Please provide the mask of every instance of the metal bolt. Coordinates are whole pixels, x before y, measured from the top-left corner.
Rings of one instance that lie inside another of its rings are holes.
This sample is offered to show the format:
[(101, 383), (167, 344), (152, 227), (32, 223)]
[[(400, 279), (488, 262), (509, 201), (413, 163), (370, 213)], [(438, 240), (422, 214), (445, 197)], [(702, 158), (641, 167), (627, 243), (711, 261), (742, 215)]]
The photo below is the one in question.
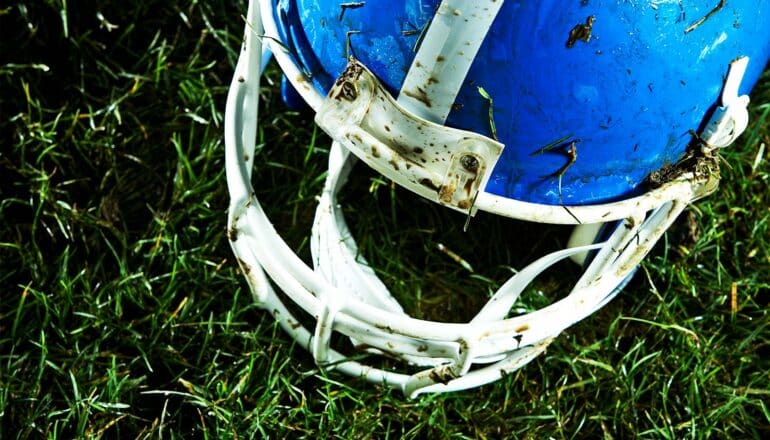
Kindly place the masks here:
[(468, 171), (474, 173), (478, 172), (479, 164), (479, 160), (474, 155), (466, 154), (460, 158), (460, 162), (463, 167)]
[(356, 87), (353, 83), (349, 81), (345, 81), (341, 87), (341, 94), (343, 98), (349, 101), (353, 101), (357, 98), (358, 94), (356, 88)]

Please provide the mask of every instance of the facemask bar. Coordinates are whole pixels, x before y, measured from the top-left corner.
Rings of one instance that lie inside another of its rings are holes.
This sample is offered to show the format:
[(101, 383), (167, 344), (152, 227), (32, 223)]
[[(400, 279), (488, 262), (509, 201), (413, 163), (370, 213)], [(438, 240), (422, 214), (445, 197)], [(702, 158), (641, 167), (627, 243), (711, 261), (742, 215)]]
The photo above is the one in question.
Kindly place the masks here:
[[(355, 260), (355, 243), (349, 238), (336, 241), (342, 244), (342, 260), (349, 269), (333, 275), (329, 266), (315, 271), (304, 264), (281, 239), (264, 213), (251, 188), (251, 167), (254, 154), (261, 55), (262, 22), (255, 4), (249, 5), (244, 46), (228, 96), (225, 123), (227, 180), (231, 198), (228, 233), (233, 251), (256, 299), (301, 346), (309, 348), (320, 365), (400, 389), (412, 397), (425, 392), (441, 392), (466, 389), (496, 380), (526, 364), (543, 351), (561, 331), (590, 314), (617, 294), (617, 287), (626, 279), (680, 212), (693, 199), (715, 190), (717, 179), (713, 174), (684, 173), (663, 191), (654, 210), (636, 209), (604, 242), (568, 249), (545, 256), (522, 270), (505, 283), (469, 324), (450, 324), (418, 320), (405, 315), (370, 269)], [(543, 309), (521, 316), (505, 318), (516, 299), (535, 276), (561, 259), (592, 250), (600, 251), (567, 297)], [(411, 363), (431, 367), (412, 375), (378, 369), (352, 360), (330, 347), (330, 336), (333, 331), (348, 335), (359, 345), (398, 356)], [(347, 230), (336, 203), (336, 195), (349, 168), (349, 155), (336, 145), (332, 149), (329, 180), (321, 200), (315, 228), (329, 230), (341, 237)], [(312, 333), (291, 314), (273, 289), (267, 275), (294, 302), (318, 321)], [(323, 260), (322, 254), (330, 249), (335, 236), (319, 234), (313, 239), (315, 260)]]

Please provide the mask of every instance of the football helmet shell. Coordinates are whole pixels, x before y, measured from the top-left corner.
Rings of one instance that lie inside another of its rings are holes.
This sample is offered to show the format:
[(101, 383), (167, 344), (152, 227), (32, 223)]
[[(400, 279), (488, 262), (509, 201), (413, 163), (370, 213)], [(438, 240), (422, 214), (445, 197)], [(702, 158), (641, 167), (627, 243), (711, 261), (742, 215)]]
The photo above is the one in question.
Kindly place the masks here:
[[(700, 132), (719, 99), (728, 64), (740, 56), (751, 59), (738, 93), (745, 94), (757, 80), (770, 54), (770, 39), (764, 37), (770, 28), (770, 14), (762, 12), (754, 0), (735, 0), (715, 8), (715, 1), (622, 2), (596, 0), (568, 5), (557, 1), (478, 1), (469, 9), (466, 2), (426, 0), (348, 2), (311, 0), (280, 0), (276, 12), (277, 31), (318, 92), (325, 95), (347, 67), (348, 56), (354, 56), (374, 74), (389, 92), (430, 108), (420, 116), (439, 114), (433, 121), (498, 139), (505, 147), (486, 184), (486, 192), (526, 202), (555, 205), (594, 204), (628, 198), (646, 192), (645, 179), (652, 173), (680, 161), (692, 139), (691, 132)], [(443, 84), (454, 73), (460, 59), (467, 60), (459, 89)], [(437, 45), (431, 65), (417, 55), (422, 45)], [(465, 23), (472, 23), (472, 32), (462, 30)], [(547, 146), (560, 147), (542, 151)]]

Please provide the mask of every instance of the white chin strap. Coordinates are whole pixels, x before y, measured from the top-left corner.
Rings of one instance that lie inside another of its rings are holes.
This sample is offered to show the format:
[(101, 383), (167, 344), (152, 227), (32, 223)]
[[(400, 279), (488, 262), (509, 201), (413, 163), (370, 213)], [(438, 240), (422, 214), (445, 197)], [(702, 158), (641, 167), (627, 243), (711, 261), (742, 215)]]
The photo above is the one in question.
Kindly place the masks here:
[[(718, 183), (715, 177), (687, 171), (658, 192), (659, 204), (653, 209), (638, 209), (622, 219), (604, 241), (586, 243), (547, 255), (526, 266), (505, 282), (469, 323), (442, 323), (416, 319), (407, 315), (359, 254), (337, 201), (337, 195), (353, 165), (351, 153), (336, 143), (331, 147), (328, 175), (316, 214), (311, 243), (314, 267), (308, 267), (279, 236), (258, 201), (250, 184), (257, 126), (259, 81), (261, 72), (263, 26), (257, 5), (250, 1), (244, 43), (228, 96), (225, 118), (226, 167), (228, 187), (231, 196), (227, 236), (257, 303), (275, 318), (289, 335), (311, 352), (319, 366), (399, 389), (410, 397), (429, 392), (445, 392), (471, 388), (497, 380), (525, 365), (541, 353), (565, 329), (586, 317), (611, 300), (676, 217), (693, 200), (712, 192)], [(562, 299), (544, 308), (524, 315), (509, 317), (511, 309), (532, 280), (555, 263), (588, 252), (596, 253), (582, 276)], [(283, 294), (312, 318), (315, 324), (308, 327), (287, 308), (273, 286), (277, 286)], [(378, 354), (403, 360), (399, 369), (379, 368)], [(348, 335), (349, 341), (331, 343), (333, 332)]]

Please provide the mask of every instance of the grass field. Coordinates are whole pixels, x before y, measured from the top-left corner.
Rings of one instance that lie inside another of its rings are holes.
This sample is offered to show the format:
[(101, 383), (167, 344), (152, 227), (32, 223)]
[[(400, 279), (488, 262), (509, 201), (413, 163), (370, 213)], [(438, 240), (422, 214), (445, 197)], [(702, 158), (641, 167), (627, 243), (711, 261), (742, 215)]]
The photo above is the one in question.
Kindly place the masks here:
[[(316, 368), (309, 354), (292, 343), (252, 301), (224, 234), (228, 196), (224, 179), (223, 108), (243, 26), (239, 2), (213, 1), (80, 2), (8, 2), (0, 8), (0, 292), (0, 438), (548, 438), (768, 438), (770, 431), (770, 165), (764, 145), (770, 145), (770, 77), (766, 74), (752, 95), (752, 124), (737, 144), (725, 151), (720, 192), (692, 207), (658, 245), (624, 293), (597, 314), (565, 332), (540, 359), (498, 383), (470, 391), (409, 401), (398, 393)], [(481, 214), (463, 234), (464, 218), (418, 199), (360, 166), (348, 192), (346, 209), (363, 252), (395, 295), (418, 317), (465, 320), (515, 268), (557, 246), (567, 230), (542, 229)], [(262, 125), (254, 185), (279, 230), (303, 257), (309, 257), (307, 237), (324, 172), (328, 138), (314, 128), (311, 115), (289, 112), (279, 103), (275, 70), (264, 83)], [(548, 300), (536, 290), (565, 288), (576, 270), (567, 265), (539, 281), (529, 302), (533, 308)], [(476, 270), (472, 273), (437, 250), (438, 242), (461, 254)], [(532, 228), (511, 238), (511, 228)]]

